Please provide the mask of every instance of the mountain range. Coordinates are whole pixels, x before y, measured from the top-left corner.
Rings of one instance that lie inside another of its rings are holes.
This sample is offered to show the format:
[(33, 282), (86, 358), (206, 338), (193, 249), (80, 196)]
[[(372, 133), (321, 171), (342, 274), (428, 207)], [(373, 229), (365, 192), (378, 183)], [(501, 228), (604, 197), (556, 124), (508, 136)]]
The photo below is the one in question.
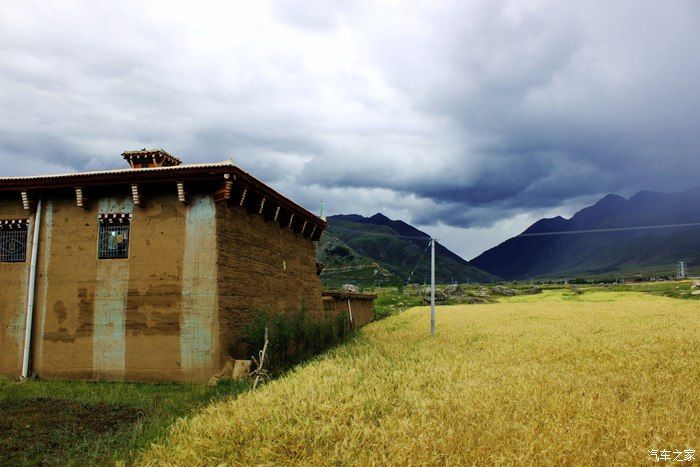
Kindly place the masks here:
[[(411, 276), (411, 282), (429, 282), (430, 266), (429, 235), (400, 220), (392, 220), (379, 212), (371, 217), (364, 217), (357, 214), (328, 216), (329, 227), (317, 245), (317, 259), (326, 266), (321, 278), (326, 286), (336, 286), (342, 283), (351, 282), (368, 284), (375, 283), (387, 283), (394, 284), (405, 283)], [(491, 281), (492, 275), (477, 268), (445, 247), (436, 243), (436, 267), (438, 282), (482, 282)]]
[[(700, 225), (681, 225), (700, 223), (700, 186), (680, 193), (662, 193), (642, 191), (627, 199), (614, 194), (607, 195), (593, 205), (580, 210), (568, 219), (560, 216), (538, 220), (522, 233), (482, 253), (471, 261), (467, 261), (438, 243), (436, 247), (436, 268), (438, 282), (489, 282), (493, 279), (516, 280), (534, 278), (671, 273), (678, 261), (684, 261), (691, 271), (700, 266)], [(403, 283), (411, 276), (411, 282), (429, 282), (430, 267), (428, 245), (431, 236), (400, 220), (392, 220), (379, 212), (370, 218), (354, 214), (328, 217), (329, 227), (317, 245), (317, 259), (326, 266), (322, 278), (326, 286), (336, 286), (346, 282), (367, 284), (388, 283), (394, 284)]]
[[(471, 262), (474, 266), (509, 280), (548, 276), (618, 274), (640, 271), (651, 268), (671, 270), (678, 261), (684, 261), (690, 266), (700, 265), (700, 226), (658, 227), (672, 225), (700, 223), (700, 187), (680, 193), (662, 193), (642, 191), (628, 199), (612, 194), (606, 196), (592, 206), (580, 210), (569, 219), (558, 216), (537, 221), (520, 235), (510, 239), (474, 258)], [(570, 232), (566, 234), (549, 235), (558, 232)]]

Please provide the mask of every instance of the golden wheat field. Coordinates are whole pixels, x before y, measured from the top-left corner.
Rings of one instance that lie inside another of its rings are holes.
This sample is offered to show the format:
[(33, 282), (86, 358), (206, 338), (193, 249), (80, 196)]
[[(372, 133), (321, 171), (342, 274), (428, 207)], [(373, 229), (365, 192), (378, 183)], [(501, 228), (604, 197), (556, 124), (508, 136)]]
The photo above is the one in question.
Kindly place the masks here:
[(430, 339), (428, 308), (416, 308), (367, 326), (355, 340), (238, 399), (212, 405), (195, 418), (179, 421), (163, 444), (153, 446), (140, 460), (147, 464), (355, 464), (573, 464), (598, 465), (647, 463), (649, 450), (700, 450), (700, 303), (633, 293), (589, 292), (577, 297), (556, 291), (487, 305), (438, 307), (438, 337)]

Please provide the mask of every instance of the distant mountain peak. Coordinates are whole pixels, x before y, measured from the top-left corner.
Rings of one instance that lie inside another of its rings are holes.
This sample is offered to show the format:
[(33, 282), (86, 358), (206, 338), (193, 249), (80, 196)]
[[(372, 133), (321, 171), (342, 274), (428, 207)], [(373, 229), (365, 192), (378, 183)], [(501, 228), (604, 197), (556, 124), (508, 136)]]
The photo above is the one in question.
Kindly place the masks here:
[(386, 221), (391, 221), (391, 219), (381, 213), (377, 213), (372, 216), (368, 219), (375, 221), (379, 220)]
[(544, 218), (537, 221), (524, 231), (524, 233), (538, 233), (558, 231), (565, 230), (565, 226), (567, 225), (568, 221), (561, 216), (557, 216), (552, 218)]
[(612, 209), (619, 208), (625, 205), (628, 201), (623, 197), (619, 195), (615, 194), (607, 194), (593, 205), (583, 209), (576, 213), (575, 215), (588, 210), (595, 209)]
[[(700, 229), (680, 228), (650, 229), (635, 229), (644, 226), (659, 226), (700, 222), (700, 186), (682, 193), (660, 193), (642, 190), (627, 200), (619, 195), (611, 194), (607, 195), (591, 206), (581, 209), (568, 220), (560, 216), (549, 219), (540, 219), (524, 231), (528, 233), (542, 232), (593, 231), (574, 235), (520, 236), (514, 237), (487, 251), (472, 260), (473, 265), (507, 279), (518, 279), (532, 276), (589, 275), (653, 267), (673, 268), (674, 263), (682, 260), (689, 264), (700, 261)], [(616, 229), (633, 228), (629, 230), (605, 231), (609, 228)]]
[(611, 194), (613, 193), (605, 195), (601, 200), (599, 200), (597, 204), (614, 202), (627, 201), (623, 197), (617, 194)]
[(334, 219), (339, 220), (354, 222), (361, 222), (369, 220), (365, 217), (357, 214), (338, 214), (336, 215), (328, 216), (328, 220)]

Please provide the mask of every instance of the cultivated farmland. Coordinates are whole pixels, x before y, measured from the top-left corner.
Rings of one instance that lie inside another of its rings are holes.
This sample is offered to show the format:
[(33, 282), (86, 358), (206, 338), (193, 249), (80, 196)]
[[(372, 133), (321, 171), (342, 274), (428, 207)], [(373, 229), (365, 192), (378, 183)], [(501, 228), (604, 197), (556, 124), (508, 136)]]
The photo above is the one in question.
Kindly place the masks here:
[(700, 450), (700, 308), (697, 301), (673, 299), (629, 292), (592, 292), (576, 295), (564, 290), (550, 290), (536, 296), (514, 297), (496, 304), (438, 307), (438, 337), (428, 337), (428, 308), (416, 308), (367, 326), (357, 338), (256, 391), (210, 406), (201, 415), (176, 423), (168, 439), (152, 448), (141, 459), (143, 463), (208, 464), (378, 464), (511, 463), (636, 464), (647, 462), (649, 450)]

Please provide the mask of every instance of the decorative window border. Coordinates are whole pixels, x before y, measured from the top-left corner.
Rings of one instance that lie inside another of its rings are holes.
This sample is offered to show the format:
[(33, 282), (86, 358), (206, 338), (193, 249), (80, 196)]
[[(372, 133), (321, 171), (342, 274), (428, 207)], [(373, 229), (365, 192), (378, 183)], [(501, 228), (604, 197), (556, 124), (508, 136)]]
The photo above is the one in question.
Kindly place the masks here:
[(125, 259), (129, 257), (132, 213), (106, 213), (99, 216), (97, 255), (98, 259)]
[(28, 230), (29, 219), (12, 219), (10, 220), (0, 220), (0, 230)]
[(132, 219), (132, 213), (108, 213), (99, 215), (99, 220), (101, 224), (130, 224)]
[(28, 233), (29, 219), (11, 219), (9, 220), (0, 220), (0, 262), (7, 263), (26, 262), (28, 239)]

